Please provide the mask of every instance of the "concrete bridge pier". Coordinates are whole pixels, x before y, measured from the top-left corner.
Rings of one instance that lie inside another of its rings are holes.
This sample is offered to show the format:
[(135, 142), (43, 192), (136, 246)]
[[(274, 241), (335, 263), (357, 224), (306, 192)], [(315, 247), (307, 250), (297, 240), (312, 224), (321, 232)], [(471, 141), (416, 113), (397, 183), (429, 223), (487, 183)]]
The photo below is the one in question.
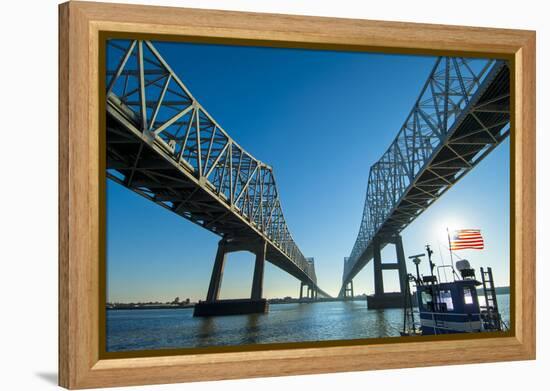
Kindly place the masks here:
[[(381, 252), (381, 244), (378, 238), (374, 239), (373, 244), (374, 274), (375, 293), (367, 297), (368, 309), (393, 308), (401, 308), (404, 304), (404, 294), (407, 281), (407, 272), (401, 235), (397, 235), (390, 239), (389, 243), (394, 244), (396, 252), (396, 257), (397, 261), (393, 263), (382, 263)], [(398, 270), (399, 278), (400, 292), (385, 292), (384, 287), (383, 274), (383, 270)]]
[[(208, 291), (206, 301), (201, 301), (195, 305), (193, 315), (197, 317), (223, 315), (231, 315), (255, 313), (264, 313), (268, 311), (268, 304), (266, 299), (262, 298), (263, 292), (263, 279), (267, 244), (265, 240), (249, 241), (239, 241), (223, 239), (219, 242)], [(250, 299), (234, 299), (220, 300), (219, 298), (227, 254), (238, 251), (249, 251), (255, 254), (256, 257)]]
[(349, 299), (349, 298), (353, 299), (354, 297), (353, 280), (351, 280), (351, 281), (347, 283), (344, 289), (344, 299)]
[(318, 288), (306, 283), (302, 282), (300, 284), (300, 291), (299, 298), (302, 299), (304, 298), (304, 293), (302, 288), (307, 287), (305, 299), (306, 298), (310, 300), (316, 300), (318, 297)]
[(315, 286), (311, 286), (311, 299), (313, 300), (317, 300), (318, 296), (318, 288)]
[(253, 281), (251, 291), (251, 300), (255, 301), (262, 300), (263, 292), (264, 268), (265, 264), (266, 252), (266, 242), (262, 240), (262, 243), (259, 243), (254, 252), (256, 257), (255, 260), (255, 265), (253, 277)]

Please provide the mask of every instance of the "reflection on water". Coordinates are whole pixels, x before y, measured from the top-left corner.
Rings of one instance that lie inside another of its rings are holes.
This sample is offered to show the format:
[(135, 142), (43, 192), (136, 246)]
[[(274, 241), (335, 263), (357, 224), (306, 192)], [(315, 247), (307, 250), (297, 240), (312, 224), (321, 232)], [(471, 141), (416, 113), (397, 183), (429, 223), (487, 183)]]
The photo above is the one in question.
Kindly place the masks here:
[[(198, 331), (197, 338), (200, 342), (199, 345), (207, 345), (208, 343), (207, 339), (211, 336), (215, 334), (215, 327), (213, 318), (202, 318), (203, 321), (199, 323), (198, 327)], [(181, 311), (179, 310), (172, 310), (175, 311)], [(153, 312), (158, 310), (152, 310)], [(163, 309), (158, 311), (164, 311)]]
[[(272, 304), (268, 314), (258, 314), (203, 318), (193, 318), (191, 309), (119, 310), (107, 312), (107, 351), (120, 351), (169, 348), (185, 348), (270, 343), (318, 341), (399, 336), (403, 320), (403, 309), (368, 310), (365, 301), (353, 302), (332, 302), (300, 304)], [(497, 295), (498, 303), (505, 322), (509, 325), (509, 295)]]

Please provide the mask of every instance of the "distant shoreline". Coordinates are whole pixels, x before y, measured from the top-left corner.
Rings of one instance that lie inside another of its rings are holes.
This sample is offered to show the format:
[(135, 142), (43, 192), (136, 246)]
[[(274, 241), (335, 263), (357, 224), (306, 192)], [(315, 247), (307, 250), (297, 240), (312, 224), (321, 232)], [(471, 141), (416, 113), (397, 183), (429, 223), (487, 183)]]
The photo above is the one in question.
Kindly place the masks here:
[[(510, 292), (510, 287), (508, 286), (504, 286), (506, 287), (495, 287), (495, 293), (498, 294), (509, 294)], [(478, 295), (483, 295), (483, 288), (478, 288), (477, 291), (478, 291)]]
[(189, 303), (191, 304), (179, 305), (141, 305), (137, 304), (133, 305), (128, 304), (113, 306), (106, 306), (106, 310), (136, 310), (159, 309), (178, 309), (193, 308), (196, 303)]
[[(194, 308), (196, 303), (180, 304), (143, 304), (138, 303), (134, 304), (125, 304), (109, 305), (105, 308), (108, 310), (142, 310), (155, 309), (153, 310), (162, 309), (183, 309)], [(279, 298), (274, 298), (272, 299), (268, 299), (269, 304), (291, 304), (300, 303), (323, 302), (346, 301), (339, 298), (318, 298), (317, 300), (313, 300), (305, 298), (300, 299), (298, 298), (287, 298), (283, 299)], [(506, 286), (507, 287), (495, 287), (496, 294), (510, 294), (510, 287)], [(366, 301), (366, 295), (356, 296), (348, 301)], [(478, 295), (483, 297), (483, 289), (478, 287)]]
[[(194, 308), (196, 303), (192, 303), (180, 305), (172, 304), (142, 304), (138, 303), (132, 304), (124, 304), (115, 305), (111, 304), (106, 307), (107, 310), (136, 310), (159, 309), (177, 309)], [(285, 299), (277, 298), (268, 299), (268, 304), (290, 304), (299, 303), (324, 302), (345, 301), (339, 298), (319, 298), (315, 300), (304, 298), (301, 299), (297, 298), (287, 298)], [(366, 301), (366, 295), (360, 295), (362, 296), (357, 296), (352, 299), (348, 299), (348, 301)]]

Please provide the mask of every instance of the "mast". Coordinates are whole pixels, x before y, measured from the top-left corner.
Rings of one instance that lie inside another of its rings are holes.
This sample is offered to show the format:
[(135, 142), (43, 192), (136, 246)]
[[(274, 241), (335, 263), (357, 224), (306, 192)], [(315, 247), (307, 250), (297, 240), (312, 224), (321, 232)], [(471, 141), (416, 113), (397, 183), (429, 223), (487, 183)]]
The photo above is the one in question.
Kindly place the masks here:
[(451, 247), (450, 235), (448, 227), (445, 229), (447, 230), (448, 242), (449, 250), (450, 254), (451, 266), (453, 265), (453, 255)]

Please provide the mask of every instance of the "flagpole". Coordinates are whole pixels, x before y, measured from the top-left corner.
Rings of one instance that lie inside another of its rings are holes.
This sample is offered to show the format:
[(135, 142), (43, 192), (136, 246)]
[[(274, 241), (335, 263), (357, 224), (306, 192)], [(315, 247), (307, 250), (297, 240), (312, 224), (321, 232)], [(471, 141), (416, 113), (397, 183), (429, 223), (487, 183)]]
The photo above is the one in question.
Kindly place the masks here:
[[(453, 278), (458, 277), (460, 278), (456, 272), (454, 268), (453, 259), (453, 253), (451, 247), (451, 245), (450, 236), (449, 231), (447, 226), (448, 241), (449, 245), (449, 249), (451, 260), (451, 267), (453, 275)], [(459, 260), (461, 259), (459, 256)], [(456, 279), (455, 280), (456, 282)]]
[(451, 261), (451, 267), (453, 264), (453, 255), (452, 251), (451, 246), (450, 236), (448, 227), (445, 229), (447, 230), (448, 242), (450, 255)]
[[(446, 265), (442, 257), (441, 246), (441, 244), (439, 240), (438, 241), (438, 246), (439, 250), (440, 260), (443, 266), (447, 266)], [(446, 268), (444, 267), (443, 269), (446, 281), (447, 281)], [(451, 268), (452, 266), (452, 258), (451, 260)]]

